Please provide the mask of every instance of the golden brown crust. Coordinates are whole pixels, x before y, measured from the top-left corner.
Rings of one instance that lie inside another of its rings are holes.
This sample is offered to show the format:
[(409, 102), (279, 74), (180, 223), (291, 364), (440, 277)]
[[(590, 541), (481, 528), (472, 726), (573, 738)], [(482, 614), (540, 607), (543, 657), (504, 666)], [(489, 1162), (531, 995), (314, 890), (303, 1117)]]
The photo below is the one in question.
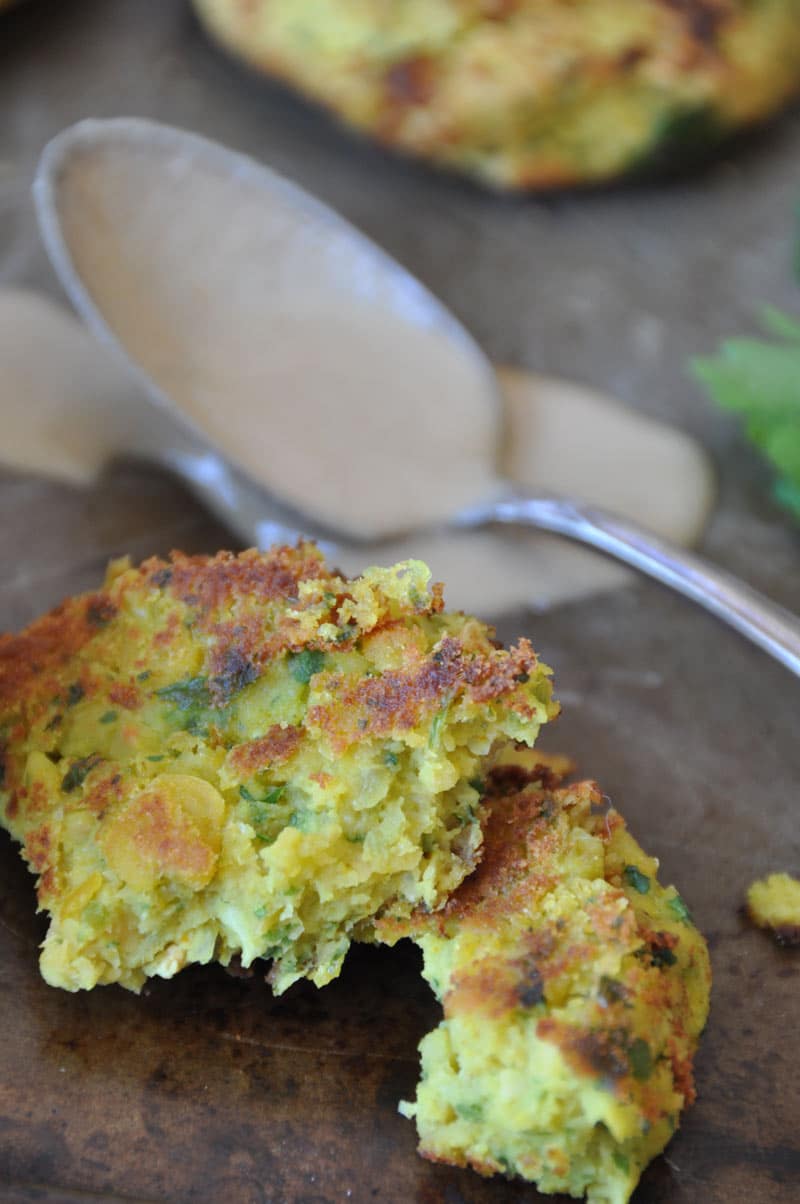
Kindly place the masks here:
[(298, 726), (283, 726), (276, 724), (271, 726), (265, 735), (254, 740), (239, 745), (231, 754), (231, 761), (236, 771), (244, 778), (251, 777), (267, 766), (281, 764), (288, 760), (299, 745), (303, 737), (303, 729)]

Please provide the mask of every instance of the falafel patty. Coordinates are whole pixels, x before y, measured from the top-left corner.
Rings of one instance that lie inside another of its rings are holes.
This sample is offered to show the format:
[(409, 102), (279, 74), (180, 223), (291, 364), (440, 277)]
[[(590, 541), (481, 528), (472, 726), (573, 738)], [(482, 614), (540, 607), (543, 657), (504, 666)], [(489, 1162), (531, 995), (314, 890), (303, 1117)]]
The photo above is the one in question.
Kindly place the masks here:
[(302, 975), (321, 985), (337, 975), (352, 937), (368, 938), (376, 915), (405, 916), (415, 907), (438, 908), (474, 865), (481, 840), (481, 795), (474, 781), (481, 761), (500, 737), (533, 742), (541, 723), (556, 714), (547, 671), (525, 639), (507, 652), (495, 646), (492, 628), (461, 614), (449, 616), (424, 564), (412, 561), (348, 580), (329, 570), (313, 544), (255, 552), (149, 560), (136, 569), (125, 561), (112, 565), (103, 590), (69, 600), (18, 635), (0, 636), (0, 816), (38, 877), (39, 906), (51, 914), (40, 965), (47, 982), (73, 991), (112, 981), (137, 990), (151, 974), (169, 978), (188, 963), (272, 958), (271, 983), (280, 992)]
[(507, 749), (486, 777), (487, 816), (482, 863), (438, 914), (379, 923), (379, 933), (390, 942), (409, 934), (423, 950), (425, 976), (443, 1005), (444, 1021), (421, 1041), (422, 1075), (415, 1103), (400, 1106), (418, 1125), (421, 1153), (434, 1160), (534, 1181), (541, 1192), (586, 1195), (591, 1204), (625, 1204), (647, 1163), (664, 1148), (678, 1124), (682, 1109), (694, 1100), (692, 1060), (709, 1007), (710, 969), (706, 946), (678, 892), (657, 883), (657, 862), (645, 854), (627, 831), (622, 817), (592, 781), (558, 789), (551, 770), (535, 766), (536, 755)]
[(734, 131), (765, 119), (800, 91), (800, 0), (350, 0), (194, 0), (195, 8), (209, 32), (252, 65), (292, 85), (354, 127), (384, 144), (506, 189), (541, 189), (596, 182), (631, 173), (685, 164)]

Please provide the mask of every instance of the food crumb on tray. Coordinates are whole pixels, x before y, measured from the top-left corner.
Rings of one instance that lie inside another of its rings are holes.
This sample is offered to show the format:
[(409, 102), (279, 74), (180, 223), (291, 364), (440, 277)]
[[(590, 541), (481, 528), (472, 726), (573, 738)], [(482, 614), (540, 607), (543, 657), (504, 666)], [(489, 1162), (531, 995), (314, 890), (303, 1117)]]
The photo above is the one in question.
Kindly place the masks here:
[(746, 901), (746, 911), (752, 921), (758, 926), (769, 930), (780, 945), (800, 947), (800, 880), (784, 872), (777, 872), (753, 882), (747, 890)]

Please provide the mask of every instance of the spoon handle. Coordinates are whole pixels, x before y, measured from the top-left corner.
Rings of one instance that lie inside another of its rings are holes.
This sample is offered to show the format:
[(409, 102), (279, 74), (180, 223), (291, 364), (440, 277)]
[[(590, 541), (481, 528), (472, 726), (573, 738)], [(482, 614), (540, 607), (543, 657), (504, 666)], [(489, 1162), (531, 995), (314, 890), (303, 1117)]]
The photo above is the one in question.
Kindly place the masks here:
[(628, 521), (596, 507), (551, 495), (511, 492), (501, 499), (462, 513), (458, 525), (469, 527), (493, 523), (529, 526), (556, 533), (592, 546), (648, 575), (694, 601), (763, 649), (796, 675), (800, 677), (800, 618), (730, 574), (693, 553), (677, 547)]

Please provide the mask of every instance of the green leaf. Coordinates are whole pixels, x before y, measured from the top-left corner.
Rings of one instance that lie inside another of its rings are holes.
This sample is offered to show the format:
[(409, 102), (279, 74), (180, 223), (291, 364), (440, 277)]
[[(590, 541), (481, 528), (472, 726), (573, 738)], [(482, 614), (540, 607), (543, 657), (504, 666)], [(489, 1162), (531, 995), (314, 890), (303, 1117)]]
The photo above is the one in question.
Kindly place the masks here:
[(639, 893), (643, 895), (648, 893), (650, 889), (650, 878), (644, 874), (634, 865), (625, 865), (623, 872), (623, 877), (626, 883)]
[(693, 374), (706, 388), (717, 405), (741, 415), (746, 436), (764, 454), (777, 473), (773, 492), (776, 500), (796, 518), (800, 518), (800, 321), (771, 306), (764, 306), (761, 312), (762, 325), (774, 341), (754, 338), (735, 338), (724, 341), (715, 356), (695, 359), (691, 366)]
[(99, 722), (104, 725), (114, 722), (118, 716), (118, 712), (113, 710), (109, 710), (100, 717)]
[(296, 654), (290, 654), (289, 661), (290, 673), (295, 680), (303, 684), (308, 684), (313, 676), (322, 671), (325, 661), (325, 654), (318, 650), (306, 649)]

